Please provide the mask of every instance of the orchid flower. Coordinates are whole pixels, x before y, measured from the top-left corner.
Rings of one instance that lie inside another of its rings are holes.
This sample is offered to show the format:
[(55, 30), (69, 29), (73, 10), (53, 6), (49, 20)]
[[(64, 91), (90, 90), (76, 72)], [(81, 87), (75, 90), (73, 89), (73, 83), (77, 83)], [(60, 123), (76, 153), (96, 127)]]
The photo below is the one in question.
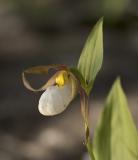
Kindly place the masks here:
[[(34, 91), (44, 91), (39, 100), (38, 109), (40, 113), (46, 116), (52, 116), (58, 114), (62, 112), (67, 108), (69, 104), (74, 98), (77, 94), (77, 90), (79, 85), (79, 83), (75, 76), (69, 70), (66, 66), (60, 65), (50, 65), (48, 66), (39, 66), (30, 68), (24, 71), (22, 75), (24, 84), (29, 90)], [(32, 87), (26, 78), (26, 74), (47, 74), (48, 70), (53, 68), (57, 70), (57, 71), (43, 86), (38, 89), (36, 89), (32, 88)]]
[[(62, 112), (68, 107), (70, 103), (75, 97), (78, 93), (80, 94), (81, 106), (81, 111), (84, 122), (85, 130), (85, 142), (86, 146), (91, 158), (91, 160), (94, 160), (94, 157), (92, 149), (92, 145), (90, 140), (89, 121), (88, 119), (89, 115), (89, 107), (88, 102), (90, 93), (92, 89), (96, 76), (100, 69), (102, 64), (103, 54), (103, 45), (102, 28), (103, 18), (101, 18), (96, 24), (92, 30), (92, 31), (89, 36), (83, 49), (77, 67), (71, 68), (64, 65), (58, 65), (38, 66), (34, 67), (24, 70), (22, 74), (23, 84), (24, 82), (25, 87), (32, 91), (36, 92), (39, 91), (43, 91), (43, 92), (39, 100), (38, 107), (39, 112), (44, 115), (47, 116), (51, 116), (56, 115)], [(26, 77), (27, 74), (47, 74), (50, 69), (55, 69), (56, 73), (41, 87), (37, 89), (34, 89), (29, 82)]]

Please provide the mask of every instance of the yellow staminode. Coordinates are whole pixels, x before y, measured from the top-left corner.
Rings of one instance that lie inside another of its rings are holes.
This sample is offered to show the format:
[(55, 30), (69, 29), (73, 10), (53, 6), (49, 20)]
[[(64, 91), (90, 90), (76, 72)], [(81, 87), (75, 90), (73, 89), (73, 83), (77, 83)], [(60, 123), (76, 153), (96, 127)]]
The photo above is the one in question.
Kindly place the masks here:
[(60, 88), (60, 86), (64, 86), (64, 85), (68, 80), (68, 75), (66, 71), (61, 71), (61, 72), (56, 78), (56, 83)]

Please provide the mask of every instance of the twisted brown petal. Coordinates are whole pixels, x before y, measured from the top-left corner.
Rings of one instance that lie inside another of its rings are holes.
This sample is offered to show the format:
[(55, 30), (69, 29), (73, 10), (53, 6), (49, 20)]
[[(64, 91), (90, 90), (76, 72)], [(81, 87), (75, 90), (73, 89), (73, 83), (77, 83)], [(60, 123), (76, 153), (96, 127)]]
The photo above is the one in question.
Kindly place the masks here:
[(49, 65), (45, 66), (37, 66), (29, 68), (23, 71), (22, 75), (22, 79), (25, 87), (30, 90), (35, 92), (40, 91), (46, 90), (48, 86), (54, 85), (55, 81), (55, 77), (57, 76), (58, 72), (53, 75), (51, 79), (50, 77), (50, 80), (47, 81), (44, 85), (37, 89), (34, 89), (31, 85), (29, 81), (27, 80), (26, 75), (27, 74), (47, 74), (50, 69), (54, 69), (58, 71), (61, 70), (67, 70), (67, 67), (63, 65)]

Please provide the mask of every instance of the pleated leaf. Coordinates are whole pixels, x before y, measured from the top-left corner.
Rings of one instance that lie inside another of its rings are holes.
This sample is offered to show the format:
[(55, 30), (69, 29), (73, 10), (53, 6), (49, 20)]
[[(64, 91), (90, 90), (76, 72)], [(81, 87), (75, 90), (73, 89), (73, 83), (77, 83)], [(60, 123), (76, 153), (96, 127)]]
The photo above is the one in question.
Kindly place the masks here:
[(78, 68), (85, 80), (85, 82), (87, 85), (86, 91), (89, 95), (89, 93), (92, 87), (97, 74), (99, 71), (101, 67), (103, 59), (103, 33), (102, 29), (103, 23), (103, 18), (101, 18), (96, 24), (92, 30), (85, 44), (80, 57), (78, 64)]
[(130, 112), (128, 106), (127, 100), (122, 88), (120, 84), (120, 80), (118, 78), (113, 85), (111, 90), (108, 96), (103, 113), (102, 114), (101, 118), (95, 133), (94, 142), (94, 151), (96, 159), (97, 160), (138, 160), (138, 133)]

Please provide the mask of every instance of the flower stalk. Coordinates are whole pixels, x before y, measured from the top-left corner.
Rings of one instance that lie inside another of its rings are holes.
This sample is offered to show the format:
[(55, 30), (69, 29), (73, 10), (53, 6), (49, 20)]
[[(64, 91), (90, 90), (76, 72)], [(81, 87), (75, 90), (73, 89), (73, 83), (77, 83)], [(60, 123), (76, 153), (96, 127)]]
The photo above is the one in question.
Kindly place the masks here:
[(81, 111), (83, 119), (85, 131), (85, 144), (88, 152), (91, 159), (92, 160), (94, 160), (95, 159), (92, 151), (92, 145), (90, 135), (89, 119), (89, 94), (88, 96), (84, 90), (82, 88), (80, 92), (81, 100)]

